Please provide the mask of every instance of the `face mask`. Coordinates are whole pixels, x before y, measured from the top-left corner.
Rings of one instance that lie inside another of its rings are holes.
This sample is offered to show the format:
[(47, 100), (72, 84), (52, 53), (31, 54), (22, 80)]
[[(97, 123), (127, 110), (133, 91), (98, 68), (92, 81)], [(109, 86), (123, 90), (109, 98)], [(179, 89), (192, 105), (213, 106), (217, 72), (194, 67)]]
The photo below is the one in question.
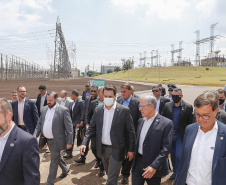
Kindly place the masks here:
[(225, 99), (219, 99), (219, 105), (222, 105), (225, 101)]
[(174, 103), (176, 103), (180, 102), (181, 99), (182, 98), (177, 95), (172, 95), (172, 99)]
[(104, 98), (104, 104), (107, 106), (112, 106), (114, 103), (114, 98)]

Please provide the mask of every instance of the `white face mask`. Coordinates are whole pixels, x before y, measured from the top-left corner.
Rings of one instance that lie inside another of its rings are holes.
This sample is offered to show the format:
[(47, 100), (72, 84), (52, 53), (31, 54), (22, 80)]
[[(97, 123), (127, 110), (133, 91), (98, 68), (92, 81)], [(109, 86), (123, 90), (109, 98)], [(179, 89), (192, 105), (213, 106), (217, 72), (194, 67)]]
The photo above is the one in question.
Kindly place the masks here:
[(112, 106), (114, 103), (114, 98), (104, 98), (104, 104), (107, 106)]

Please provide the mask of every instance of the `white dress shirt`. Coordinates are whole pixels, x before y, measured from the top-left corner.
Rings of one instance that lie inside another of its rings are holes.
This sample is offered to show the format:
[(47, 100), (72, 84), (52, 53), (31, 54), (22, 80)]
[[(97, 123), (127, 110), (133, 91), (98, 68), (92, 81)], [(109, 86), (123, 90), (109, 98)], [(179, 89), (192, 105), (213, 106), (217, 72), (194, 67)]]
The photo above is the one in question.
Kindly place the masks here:
[(25, 125), (23, 119), (24, 109), (25, 99), (27, 98), (25, 98), (20, 102), (18, 98), (18, 125)]
[(217, 135), (218, 127), (217, 122), (215, 122), (215, 124), (212, 130), (206, 133), (205, 133), (199, 128), (192, 149), (190, 162), (187, 175), (186, 184), (189, 185), (211, 185), (212, 183), (212, 164), (215, 147), (215, 144)]
[(110, 132), (112, 124), (114, 114), (116, 106), (116, 101), (110, 110), (109, 110), (105, 108), (105, 105), (104, 108), (104, 117), (103, 121), (102, 136), (102, 144), (108, 145), (112, 145), (112, 144), (110, 136)]
[(159, 111), (160, 101), (160, 97), (157, 101), (156, 110), (158, 113)]
[(44, 106), (45, 101), (47, 93), (46, 91), (45, 95), (41, 95), (40, 109), (40, 113), (41, 111)]
[(49, 106), (47, 111), (45, 117), (45, 119), (43, 127), (43, 134), (46, 138), (51, 139), (55, 138), (53, 136), (52, 130), (53, 118), (55, 112), (56, 106), (56, 105), (50, 109)]
[(147, 133), (155, 118), (157, 114), (156, 112), (156, 115), (153, 117), (147, 120), (147, 118), (145, 117), (143, 117), (144, 121), (144, 123), (141, 130), (139, 141), (138, 153), (142, 155), (143, 155), (143, 143), (147, 134)]
[(13, 123), (12, 127), (6, 135), (1, 137), (0, 135), (0, 163), (1, 161), (2, 155), (7, 141), (9, 136), (11, 132), (14, 127), (15, 124)]

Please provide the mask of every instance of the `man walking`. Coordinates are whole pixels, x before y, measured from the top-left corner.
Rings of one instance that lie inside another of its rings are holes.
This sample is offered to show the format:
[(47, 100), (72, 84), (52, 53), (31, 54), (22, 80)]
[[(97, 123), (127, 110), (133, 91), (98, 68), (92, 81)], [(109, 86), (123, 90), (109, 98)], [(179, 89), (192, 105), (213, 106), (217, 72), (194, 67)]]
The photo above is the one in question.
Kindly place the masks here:
[(49, 92), (47, 95), (47, 105), (49, 106), (45, 106), (42, 110), (40, 120), (35, 130), (34, 136), (37, 137), (42, 133), (47, 139), (47, 144), (49, 148), (51, 155), (51, 159), (48, 179), (47, 180), (47, 185), (53, 185), (55, 181), (57, 173), (58, 165), (59, 165), (62, 170), (62, 175), (61, 173), (60, 178), (62, 178), (66, 177), (69, 171), (69, 169), (66, 164), (62, 157), (60, 156), (60, 152), (66, 148), (68, 149), (72, 147), (73, 139), (72, 127), (72, 122), (70, 117), (69, 110), (66, 108), (57, 104), (57, 94), (54, 92)]
[(47, 93), (46, 86), (44, 85), (40, 85), (39, 88), (39, 92), (40, 92), (37, 97), (36, 104), (38, 111), (39, 116), (40, 118), (41, 110), (42, 108), (47, 105), (47, 96), (46, 98)]

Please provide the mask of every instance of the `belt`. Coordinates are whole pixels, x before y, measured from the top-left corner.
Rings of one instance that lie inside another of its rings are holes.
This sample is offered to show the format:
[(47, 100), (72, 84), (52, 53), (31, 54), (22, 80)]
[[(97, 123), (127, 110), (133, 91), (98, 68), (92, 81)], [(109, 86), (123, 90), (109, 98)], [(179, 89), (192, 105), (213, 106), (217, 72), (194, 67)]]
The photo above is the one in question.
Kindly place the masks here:
[(143, 158), (143, 155), (139, 153), (138, 152), (138, 156), (142, 158)]
[(172, 131), (175, 133), (179, 133), (179, 132), (178, 128), (177, 130)]
[(26, 128), (26, 126), (24, 125), (18, 125), (18, 127), (22, 128)]
[(107, 148), (114, 148), (113, 145), (107, 145), (103, 144), (101, 145)]

